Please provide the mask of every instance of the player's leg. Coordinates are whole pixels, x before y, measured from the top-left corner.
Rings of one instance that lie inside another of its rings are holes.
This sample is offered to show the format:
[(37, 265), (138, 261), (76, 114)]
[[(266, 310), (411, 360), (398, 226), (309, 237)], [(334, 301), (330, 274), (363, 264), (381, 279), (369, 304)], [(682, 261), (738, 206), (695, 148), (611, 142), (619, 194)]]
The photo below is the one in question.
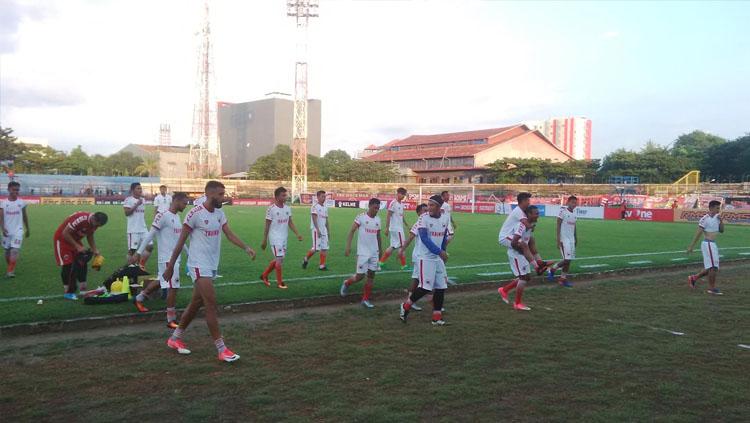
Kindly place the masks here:
[(143, 303), (149, 298), (152, 293), (158, 290), (161, 285), (159, 279), (154, 279), (149, 281), (149, 282), (142, 291), (137, 294), (134, 301), (135, 306), (139, 312), (148, 312), (149, 310)]
[[(374, 307), (370, 301), (372, 290), (374, 285), (375, 269), (369, 268), (366, 274), (366, 281), (364, 286), (363, 295), (361, 300), (361, 304), (366, 307), (370, 308)], [(377, 258), (373, 259), (377, 262)]]
[(73, 263), (62, 265), (61, 270), (61, 277), (64, 288), (64, 299), (77, 300), (76, 291), (75, 274), (73, 270)]
[(433, 305), (432, 324), (440, 326), (446, 324), (442, 317), (444, 303), (445, 293), (447, 289), (448, 277), (444, 262), (441, 260), (435, 261), (435, 273), (433, 285)]
[(389, 246), (384, 252), (382, 256), (379, 261), (380, 265), (385, 264), (386, 261), (388, 260), (392, 253), (394, 249), (392, 246)]
[(88, 261), (83, 255), (79, 254), (74, 261), (73, 264), (74, 277), (78, 282), (78, 287), (81, 292), (87, 291), (87, 275), (88, 267), (87, 265)]
[(202, 295), (196, 287), (194, 287), (192, 296), (189, 304), (183, 313), (181, 322), (168, 339), (167, 343), (168, 347), (175, 350), (181, 354), (190, 354), (190, 350), (186, 346), (182, 340), (183, 335), (197, 314), (197, 313), (203, 305)]
[(530, 276), (528, 273), (519, 277), (516, 290), (516, 294), (514, 304), (514, 309), (517, 310), (527, 311), (531, 309), (523, 303), (523, 295), (526, 285), (530, 280)]
[(224, 344), (224, 340), (219, 327), (217, 306), (216, 305), (215, 291), (213, 285), (213, 280), (210, 278), (202, 277), (195, 281), (195, 287), (200, 293), (204, 306), (205, 319), (211, 336), (217, 350), (219, 361), (232, 362), (237, 360), (241, 357), (234, 353)]
[(311, 249), (307, 252), (305, 257), (303, 260), (302, 268), (305, 269), (307, 268), (309, 261), (316, 252), (318, 248), (318, 235), (317, 231), (313, 229), (312, 232), (312, 245)]
[(284, 246), (283, 251), (281, 248), (277, 248), (278, 254), (275, 260), (275, 266), (274, 266), (277, 282), (277, 287), (281, 289), (287, 289), (287, 285), (283, 282), (283, 267), (284, 257), (283, 252), (284, 254), (286, 249)]
[(505, 285), (497, 289), (504, 303), (509, 304), (508, 296), (511, 291), (517, 288), (521, 276), (528, 272), (528, 262), (524, 255), (512, 248), (508, 248), (508, 254), (509, 264), (514, 275), (515, 279)]
[(140, 259), (139, 265), (143, 268), (145, 268), (146, 264), (152, 253), (153, 249), (153, 243), (150, 243), (145, 249), (143, 254)]

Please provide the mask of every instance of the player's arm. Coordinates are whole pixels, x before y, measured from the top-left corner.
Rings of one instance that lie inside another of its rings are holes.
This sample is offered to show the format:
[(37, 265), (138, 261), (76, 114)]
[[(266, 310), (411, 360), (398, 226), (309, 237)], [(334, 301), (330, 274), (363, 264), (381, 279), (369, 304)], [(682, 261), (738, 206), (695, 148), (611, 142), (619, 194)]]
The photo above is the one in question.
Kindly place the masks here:
[(349, 257), (351, 249), (351, 245), (354, 234), (357, 230), (359, 226), (359, 224), (355, 221), (352, 225), (347, 237), (345, 252), (345, 256)]
[(301, 241), (304, 239), (298, 231), (293, 221), (292, 216), (290, 216), (289, 219), (288, 224), (297, 237), (299, 241)]
[(235, 245), (242, 249), (254, 260), (256, 256), (255, 251), (251, 247), (247, 245), (230, 229), (229, 225), (225, 223), (222, 227), (222, 229), (227, 239)]
[(454, 230), (457, 229), (457, 226), (454, 219), (453, 218), (451, 214), (450, 219), (450, 221), (452, 226)]
[(441, 257), (444, 261), (448, 259), (445, 250), (435, 244), (432, 240), (430, 236), (427, 228), (420, 227), (418, 230), (420, 240), (430, 252)]
[(72, 230), (69, 226), (66, 226), (63, 231), (62, 235), (64, 240), (71, 245), (74, 246), (77, 252), (81, 252), (85, 251), (85, 248), (82, 243), (81, 243), (73, 237)]
[(181, 233), (176, 244), (171, 256), (167, 264), (164, 272), (162, 276), (166, 281), (171, 280), (174, 270), (174, 266), (176, 262), (178, 257), (183, 249), (188, 237), (192, 231), (192, 229), (188, 224), (183, 224)]
[(703, 228), (699, 226), (690, 245), (688, 246), (687, 251), (688, 254), (692, 253), (693, 250), (695, 245), (698, 241), (702, 234), (703, 234), (704, 230)]
[(318, 214), (314, 212), (311, 213), (311, 218), (314, 229), (316, 232), (320, 233), (320, 231), (318, 225)]
[(718, 215), (719, 223), (719, 231), (720, 233), (724, 233), (724, 223), (722, 217), (721, 219), (721, 215)]
[(325, 223), (326, 230), (326, 234), (328, 235), (329, 243), (330, 241), (330, 228), (328, 219), (326, 219), (326, 225)]
[(87, 235), (87, 241), (90, 247), (91, 251), (94, 255), (99, 255), (100, 253), (96, 245), (95, 239), (93, 233), (91, 233)]
[(387, 215), (385, 229), (386, 233), (390, 232), (389, 231), (389, 227), (391, 219), (393, 213), (390, 209), (387, 211)]
[(405, 252), (416, 237), (415, 236), (412, 232), (409, 232), (409, 235), (407, 241), (402, 245), (400, 253), (402, 254), (406, 253)]
[(142, 240), (135, 254), (132, 255), (129, 260), (130, 264), (137, 263), (150, 242), (152, 241), (159, 229), (154, 226), (152, 226), (150, 230)]
[(26, 207), (22, 207), (22, 216), (23, 224), (25, 228), (25, 236), (27, 239), (30, 235), (30, 230), (27, 212)]
[(0, 208), (0, 228), (2, 228), (2, 233), (4, 236), (8, 236), (8, 233), (4, 225), (4, 209), (2, 208)]
[(561, 235), (561, 230), (563, 219), (560, 217), (557, 218), (556, 227), (556, 237), (558, 249), (562, 248)]
[(137, 206), (132, 208), (126, 207), (124, 207), (124, 210), (125, 216), (130, 216), (134, 213)]
[(270, 230), (271, 220), (268, 218), (266, 218), (264, 231), (263, 240), (261, 244), (261, 249), (264, 250), (266, 249), (267, 245), (269, 230)]
[(574, 244), (577, 248), (577, 224), (574, 229)]

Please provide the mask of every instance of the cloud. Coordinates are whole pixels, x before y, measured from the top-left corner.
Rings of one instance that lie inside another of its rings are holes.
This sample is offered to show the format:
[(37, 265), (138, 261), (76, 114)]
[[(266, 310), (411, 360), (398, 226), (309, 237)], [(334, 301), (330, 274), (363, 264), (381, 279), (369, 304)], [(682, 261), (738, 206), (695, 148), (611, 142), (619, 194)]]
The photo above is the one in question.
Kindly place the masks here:
[(0, 54), (13, 52), (16, 48), (18, 41), (17, 33), (21, 24), (24, 20), (39, 20), (44, 18), (49, 15), (51, 9), (44, 9), (41, 5), (28, 3), (17, 0), (4, 0), (0, 2)]
[(2, 98), (4, 106), (20, 108), (52, 107), (75, 106), (83, 103), (83, 98), (79, 95), (66, 88), (50, 86), (38, 86), (31, 87), (12, 83), (5, 83), (2, 89)]
[(617, 31), (607, 31), (603, 33), (602, 32), (601, 37), (607, 39), (611, 39), (619, 37), (620, 33)]

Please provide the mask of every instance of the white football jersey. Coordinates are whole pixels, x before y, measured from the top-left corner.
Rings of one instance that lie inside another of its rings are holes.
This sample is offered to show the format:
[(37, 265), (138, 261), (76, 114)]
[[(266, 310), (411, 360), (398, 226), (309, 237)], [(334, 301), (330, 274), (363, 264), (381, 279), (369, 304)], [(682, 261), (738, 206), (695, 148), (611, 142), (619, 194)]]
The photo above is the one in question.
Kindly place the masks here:
[[(158, 252), (158, 263), (167, 263), (171, 257), (181, 233), (182, 229), (182, 224), (179, 216), (168, 210), (162, 213), (157, 213), (152, 224), (152, 228), (156, 230), (156, 236)], [(178, 256), (177, 262), (180, 263), (180, 257)]]
[(443, 203), (441, 207), (441, 214), (443, 214), (449, 217), (450, 218), (452, 211), (452, 207), (447, 201)]
[(123, 208), (134, 209), (133, 213), (126, 217), (127, 225), (127, 233), (142, 233), (147, 232), (147, 229), (145, 221), (145, 202), (143, 198), (141, 198), (141, 204), (135, 207), (139, 200), (132, 196), (128, 196), (124, 201)]
[(520, 239), (528, 244), (532, 236), (533, 232), (533, 225), (527, 226), (520, 221), (513, 229), (513, 231), (511, 235), (511, 239), (515, 237), (515, 235), (519, 235)]
[(370, 257), (379, 255), (378, 240), (378, 234), (381, 228), (381, 223), (379, 217), (372, 218), (366, 213), (361, 213), (356, 217), (354, 221), (358, 228), (357, 255)]
[(159, 194), (154, 197), (153, 203), (156, 208), (157, 212), (166, 212), (169, 208), (172, 201), (172, 197), (168, 194), (164, 195)]
[(715, 232), (719, 232), (719, 224), (720, 226), (719, 218), (719, 214), (712, 216), (706, 213), (699, 221), (698, 226), (704, 230), (705, 232), (709, 232), (713, 233)]
[(559, 213), (557, 218), (561, 220), (560, 233), (560, 240), (575, 240), (575, 233), (577, 217), (575, 211), (571, 211), (566, 207), (562, 207)]
[(268, 237), (268, 241), (272, 244), (279, 244), (287, 242), (288, 235), (289, 221), (292, 215), (291, 208), (286, 204), (279, 208), (276, 204), (273, 204), (268, 207), (265, 219), (271, 222)]
[(23, 227), (22, 210), (26, 207), (26, 203), (22, 199), (18, 198), (14, 201), (7, 199), (0, 201), (0, 207), (2, 210), (4, 222), (4, 229), (11, 234), (15, 234), (23, 231)]
[(191, 228), (190, 243), (190, 248), (188, 258), (188, 267), (193, 268), (216, 270), (219, 264), (222, 228), (227, 222), (225, 215), (223, 210), (217, 208), (211, 213), (202, 206), (198, 206), (189, 211), (183, 223)]
[(404, 215), (404, 203), (396, 200), (392, 200), (389, 205), (387, 210), (391, 212), (391, 216), (389, 224), (389, 231), (396, 231), (404, 229), (403, 227)]
[(313, 222), (317, 215), (317, 223), (320, 234), (325, 235), (327, 234), (327, 230), (326, 225), (328, 218), (328, 208), (324, 205), (318, 203), (314, 203), (311, 208), (311, 229), (315, 229)]
[[(427, 229), (430, 238), (434, 244), (440, 248), (447, 233), (449, 224), (449, 218), (447, 214), (442, 214), (437, 218), (433, 217), (428, 213), (427, 213), (420, 216), (417, 224), (417, 231), (421, 229)], [(417, 237), (414, 256), (419, 259), (438, 259), (439, 255), (432, 253), (422, 241), (417, 232)]]
[(510, 240), (517, 226), (522, 220), (527, 218), (526, 214), (520, 207), (516, 207), (508, 216), (504, 222), (500, 230), (499, 235), (499, 240), (501, 241), (506, 238)]
[(194, 208), (195, 207), (202, 205), (207, 199), (206, 195), (202, 195), (194, 200), (193, 201)]

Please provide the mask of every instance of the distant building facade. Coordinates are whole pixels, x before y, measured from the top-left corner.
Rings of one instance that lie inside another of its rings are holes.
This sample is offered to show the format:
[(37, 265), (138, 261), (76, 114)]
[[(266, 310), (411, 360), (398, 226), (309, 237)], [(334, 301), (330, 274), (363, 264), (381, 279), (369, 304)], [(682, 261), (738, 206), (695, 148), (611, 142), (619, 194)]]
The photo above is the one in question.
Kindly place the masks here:
[(159, 164), (159, 176), (166, 178), (188, 178), (189, 150), (189, 146), (166, 146), (135, 144), (129, 144), (119, 151), (121, 152), (130, 152), (135, 156), (143, 159), (150, 158), (155, 158)]
[[(259, 157), (270, 154), (279, 145), (292, 145), (294, 108), (292, 99), (273, 97), (260, 100), (242, 103), (218, 102), (218, 134), (221, 148), (222, 168), (223, 174), (231, 174), (246, 171)], [(308, 103), (308, 130), (307, 143), (308, 155), (321, 156), (321, 100), (311, 99)]]
[(584, 117), (565, 117), (563, 118), (553, 118), (542, 121), (535, 121), (526, 123), (530, 128), (538, 130), (556, 146), (577, 160), (591, 160), (592, 130), (592, 121)]

